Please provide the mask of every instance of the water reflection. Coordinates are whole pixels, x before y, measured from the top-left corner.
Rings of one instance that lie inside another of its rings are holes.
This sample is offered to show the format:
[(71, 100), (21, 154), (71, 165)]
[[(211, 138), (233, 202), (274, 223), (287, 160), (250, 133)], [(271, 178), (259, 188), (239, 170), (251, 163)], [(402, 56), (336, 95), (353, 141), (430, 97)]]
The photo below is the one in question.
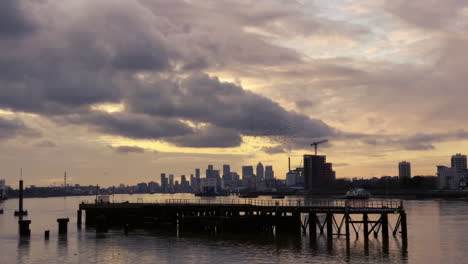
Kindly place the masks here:
[[(31, 229), (32, 233), (31, 238), (18, 239), (18, 221), (7, 210), (0, 218), (0, 253), (4, 258), (0, 262), (11, 263), (47, 263), (51, 262), (76, 263), (110, 263), (152, 263), (156, 261), (160, 263), (303, 263), (439, 263), (455, 263), (468, 258), (468, 252), (463, 248), (468, 242), (468, 231), (465, 227), (468, 220), (468, 203), (452, 201), (447, 202), (425, 201), (406, 201), (406, 209), (408, 216), (409, 243), (405, 245), (398, 233), (396, 237), (391, 236), (391, 227), (388, 243), (384, 243), (380, 231), (377, 239), (371, 234), (367, 243), (363, 240), (361, 227), (359, 238), (355, 237), (353, 229), (349, 242), (344, 235), (335, 236), (330, 241), (325, 234), (311, 238), (307, 231), (305, 236), (301, 231), (294, 235), (288, 234), (269, 235), (265, 234), (231, 234), (215, 235), (183, 232), (178, 234), (177, 230), (171, 229), (146, 231), (138, 229), (130, 229), (126, 237), (123, 229), (116, 229), (104, 234), (96, 234), (95, 230), (84, 228), (80, 230), (76, 225), (76, 210), (81, 198), (77, 197), (66, 198), (30, 199), (25, 200), (32, 222)], [(69, 217), (70, 221), (68, 235), (64, 237), (58, 235), (56, 218)], [(3, 203), (6, 209), (13, 210), (17, 204), (14, 199)], [(51, 230), (50, 241), (44, 240), (44, 230)], [(395, 223), (395, 219), (389, 219), (391, 223)]]

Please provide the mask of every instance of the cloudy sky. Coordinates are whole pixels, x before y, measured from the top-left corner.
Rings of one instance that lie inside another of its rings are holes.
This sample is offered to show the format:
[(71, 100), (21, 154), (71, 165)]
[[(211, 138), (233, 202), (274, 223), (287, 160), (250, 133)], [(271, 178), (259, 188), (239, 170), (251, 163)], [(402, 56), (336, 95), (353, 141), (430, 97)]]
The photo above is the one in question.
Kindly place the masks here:
[(318, 150), (334, 163), (338, 177), (366, 177), (397, 174), (397, 161), (408, 160), (413, 163), (413, 174), (435, 175), (435, 165), (448, 163), (451, 154), (468, 151), (468, 69), (465, 64), (468, 59), (468, 2), (464, 0), (326, 0), (62, 0), (1, 0), (0, 6), (0, 177), (15, 182), (22, 167), (27, 184), (46, 185), (61, 184), (63, 172), (67, 170), (70, 183), (110, 185), (155, 180), (161, 172), (190, 175), (197, 167), (204, 169), (209, 163), (219, 167), (227, 162), (237, 172), (242, 164), (273, 164), (276, 176), (283, 178), (287, 168), (287, 157), (291, 155), (294, 166), (299, 166), (302, 154), (313, 151), (309, 144), (315, 140), (327, 138), (331, 141)]

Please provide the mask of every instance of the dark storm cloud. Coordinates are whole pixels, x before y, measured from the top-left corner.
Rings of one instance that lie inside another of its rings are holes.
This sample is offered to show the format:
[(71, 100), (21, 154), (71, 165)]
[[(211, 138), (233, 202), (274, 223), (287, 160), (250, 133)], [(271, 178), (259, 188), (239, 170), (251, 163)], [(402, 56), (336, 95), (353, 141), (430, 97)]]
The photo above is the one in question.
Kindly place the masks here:
[(217, 78), (212, 78), (205, 74), (195, 74), (183, 79), (161, 80), (151, 86), (143, 87), (132, 95), (129, 101), (129, 106), (132, 111), (157, 116), (163, 116), (190, 120), (205, 123), (209, 123), (223, 128), (235, 130), (245, 135), (263, 136), (292, 135), (297, 135), (311, 137), (320, 137), (333, 134), (333, 129), (321, 121), (293, 112), (287, 111), (277, 103), (267, 98), (243, 89), (239, 86), (230, 83), (222, 82)]
[(210, 125), (200, 129), (193, 134), (191, 134), (184, 136), (180, 136), (168, 139), (168, 141), (178, 146), (184, 147), (203, 148), (221, 148), (236, 147), (242, 144), (242, 139), (240, 133), (235, 130), (217, 127)]
[(29, 19), (23, 9), (22, 4), (27, 1), (9, 0), (2, 0), (0, 3), (0, 37), (14, 37), (23, 35), (32, 31), (35, 27), (34, 23)]
[(275, 146), (271, 147), (264, 147), (263, 146), (262, 151), (268, 154), (279, 154), (284, 153), (286, 152), (284, 148), (281, 146)]
[(0, 140), (13, 138), (19, 136), (33, 137), (37, 137), (41, 135), (39, 132), (26, 126), (23, 121), (22, 121), (18, 119), (7, 119), (0, 117)]
[(89, 126), (93, 129), (103, 133), (121, 136), (136, 139), (150, 139), (154, 140), (186, 135), (194, 133), (193, 129), (178, 120), (154, 117), (150, 117), (143, 115), (120, 113), (111, 114), (105, 113), (90, 113), (73, 116), (68, 116), (61, 120), (63, 122), (67, 122)]
[(136, 153), (140, 154), (145, 152), (145, 149), (140, 147), (134, 146), (120, 146), (116, 147), (108, 146), (117, 153), (122, 154)]

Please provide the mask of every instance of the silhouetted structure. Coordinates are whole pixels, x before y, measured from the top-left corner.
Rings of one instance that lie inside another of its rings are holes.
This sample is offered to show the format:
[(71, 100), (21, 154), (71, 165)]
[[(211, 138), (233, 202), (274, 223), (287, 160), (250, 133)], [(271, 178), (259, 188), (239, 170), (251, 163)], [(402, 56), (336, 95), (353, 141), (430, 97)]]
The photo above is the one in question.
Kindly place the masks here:
[(467, 170), (467, 156), (460, 153), (456, 153), (458, 154), (452, 156), (451, 159), (451, 167), (456, 169), (457, 172), (463, 172)]
[(27, 211), (23, 209), (23, 198), (24, 200), (23, 193), (24, 189), (23, 185), (23, 181), (24, 180), (20, 179), (19, 184), (19, 206), (18, 211), (15, 211), (14, 214), (16, 216), (20, 216), (20, 217), (28, 214), (28, 212)]
[(326, 163), (326, 156), (320, 155), (304, 155), (304, 186), (306, 190), (311, 191), (316, 190), (327, 187), (329, 185), (334, 181), (335, 177), (335, 173), (332, 168), (332, 163)]
[(411, 178), (411, 163), (406, 161), (403, 161), (399, 163), (399, 178), (402, 179), (407, 178)]

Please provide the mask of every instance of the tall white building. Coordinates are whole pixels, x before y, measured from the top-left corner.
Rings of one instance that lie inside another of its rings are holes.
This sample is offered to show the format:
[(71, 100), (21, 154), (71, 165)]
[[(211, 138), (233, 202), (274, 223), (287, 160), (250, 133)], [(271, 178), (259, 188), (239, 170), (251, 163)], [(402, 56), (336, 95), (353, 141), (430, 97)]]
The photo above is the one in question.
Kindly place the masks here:
[(452, 190), (461, 189), (466, 189), (468, 181), (467, 156), (459, 153), (452, 156), (451, 159), (451, 167), (441, 166), (437, 166), (437, 173), (439, 184), (439, 189), (448, 189)]
[(456, 169), (459, 173), (460, 172), (467, 170), (467, 156), (459, 153), (457, 154), (452, 156), (451, 159), (451, 167)]
[(403, 161), (399, 163), (399, 177), (400, 179), (407, 178), (411, 178), (411, 166), (410, 162)]

